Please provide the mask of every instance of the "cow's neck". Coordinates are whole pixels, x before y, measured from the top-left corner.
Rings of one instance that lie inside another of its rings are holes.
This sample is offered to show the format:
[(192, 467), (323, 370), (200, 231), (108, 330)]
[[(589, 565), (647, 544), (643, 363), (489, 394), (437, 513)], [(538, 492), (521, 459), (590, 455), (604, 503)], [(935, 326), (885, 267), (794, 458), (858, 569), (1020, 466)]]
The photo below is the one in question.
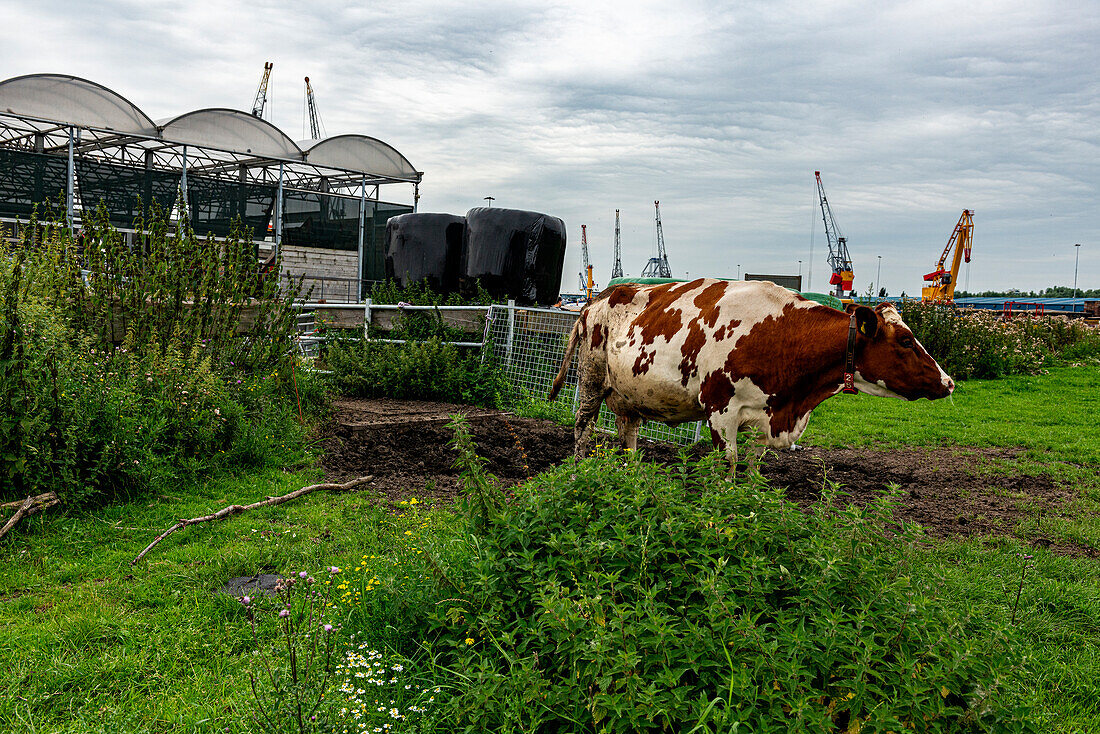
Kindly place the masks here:
[(768, 400), (772, 421), (773, 434), (783, 431), (789, 432), (798, 421), (828, 398), (838, 393), (843, 386), (847, 346), (849, 319), (848, 315), (837, 312), (835, 318), (830, 317), (826, 323), (820, 324), (813, 330), (814, 338), (800, 345), (797, 361), (787, 366), (790, 371), (783, 387)]

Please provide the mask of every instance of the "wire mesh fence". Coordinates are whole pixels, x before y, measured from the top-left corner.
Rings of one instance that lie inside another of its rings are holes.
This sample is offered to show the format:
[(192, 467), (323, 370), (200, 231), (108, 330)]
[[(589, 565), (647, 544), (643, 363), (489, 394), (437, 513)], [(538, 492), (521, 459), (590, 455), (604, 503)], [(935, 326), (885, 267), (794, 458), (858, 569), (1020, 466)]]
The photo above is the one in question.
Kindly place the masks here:
[[(520, 307), (509, 305), (492, 305), (488, 311), (485, 332), (485, 349), (496, 361), (525, 401), (545, 402), (561, 365), (570, 333), (579, 313), (554, 309)], [(704, 425), (697, 422), (670, 427), (662, 423), (644, 421), (640, 433), (641, 437), (653, 440), (687, 445), (709, 436)], [(568, 370), (563, 388), (550, 412), (557, 415), (572, 415), (576, 407), (577, 393), (577, 368), (575, 358)], [(601, 410), (596, 428), (606, 431), (614, 431), (614, 416), (604, 405)]]

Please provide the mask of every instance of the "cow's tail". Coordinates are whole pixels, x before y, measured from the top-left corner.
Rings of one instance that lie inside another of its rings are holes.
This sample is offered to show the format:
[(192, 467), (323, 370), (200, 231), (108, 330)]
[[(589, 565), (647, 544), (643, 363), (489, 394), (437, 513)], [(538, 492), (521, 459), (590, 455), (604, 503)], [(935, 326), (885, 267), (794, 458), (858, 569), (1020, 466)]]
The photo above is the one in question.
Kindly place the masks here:
[(581, 333), (582, 327), (582, 319), (578, 318), (571, 331), (561, 366), (552, 386), (549, 396), (549, 400), (552, 401), (556, 398), (563, 385), (576, 348), (577, 343)]

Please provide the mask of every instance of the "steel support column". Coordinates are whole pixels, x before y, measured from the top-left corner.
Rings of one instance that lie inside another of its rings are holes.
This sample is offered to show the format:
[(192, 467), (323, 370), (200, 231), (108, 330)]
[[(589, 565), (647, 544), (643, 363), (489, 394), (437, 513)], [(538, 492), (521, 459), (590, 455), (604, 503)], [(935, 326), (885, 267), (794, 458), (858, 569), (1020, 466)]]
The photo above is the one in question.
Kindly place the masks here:
[(67, 170), (66, 205), (66, 213), (68, 226), (71, 238), (74, 234), (73, 230), (74, 222), (74, 128), (70, 126), (68, 129), (68, 147)]
[(279, 174), (275, 212), (275, 256), (277, 262), (281, 254), (281, 239), (283, 223), (283, 192), (284, 164), (280, 162), (279, 169)]
[(365, 176), (361, 176), (361, 189), (359, 219), (358, 244), (357, 267), (357, 278), (358, 282), (357, 291), (357, 300), (362, 300), (364, 295), (363, 291), (364, 269), (365, 218), (366, 198), (366, 189)]
[(179, 207), (179, 213), (180, 225), (185, 221), (189, 221), (189, 214), (187, 180), (188, 157), (187, 156), (187, 146), (184, 145), (182, 151), (182, 160)]

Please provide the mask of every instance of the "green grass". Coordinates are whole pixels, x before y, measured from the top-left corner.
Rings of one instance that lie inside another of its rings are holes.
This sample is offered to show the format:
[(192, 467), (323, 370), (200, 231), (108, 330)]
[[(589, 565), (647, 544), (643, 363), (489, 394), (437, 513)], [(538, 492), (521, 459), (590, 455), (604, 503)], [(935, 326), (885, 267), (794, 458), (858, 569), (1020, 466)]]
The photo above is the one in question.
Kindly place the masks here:
[[(831, 398), (815, 411), (802, 443), (821, 446), (856, 446), (883, 450), (903, 446), (1018, 447), (1024, 451), (1017, 459), (996, 461), (988, 471), (994, 474), (1044, 474), (1076, 490), (1078, 498), (1065, 517), (1042, 517), (1040, 529), (1031, 519), (1015, 530), (1023, 539), (1039, 534), (1100, 549), (1100, 434), (1096, 431), (1100, 405), (1100, 367), (1055, 368), (1041, 376), (1016, 376), (998, 380), (962, 381), (951, 400), (905, 402), (863, 396)], [(1016, 642), (1031, 661), (1016, 675), (1011, 688), (1037, 701), (1036, 720), (1044, 730), (1064, 732), (1100, 732), (1100, 579), (1100, 560), (1071, 558), (1026, 545), (1021, 539), (975, 539), (932, 544), (917, 552), (929, 579), (942, 579), (944, 600), (978, 637), (998, 622), (1010, 622), (1023, 561), (1017, 554), (1034, 555), (1034, 566), (1025, 575), (1016, 616)]]
[(911, 402), (857, 395), (832, 397), (815, 410), (802, 441), (807, 444), (882, 447), (905, 445), (949, 445), (1023, 447), (1034, 461), (1100, 465), (1100, 442), (1096, 435), (1097, 417), (1100, 413), (1100, 367), (1054, 368), (1039, 376), (1014, 376), (996, 380), (971, 380), (960, 382), (952, 398), (936, 401), (919, 400)]
[(33, 517), (0, 545), (0, 725), (0, 731), (97, 732), (241, 731), (248, 711), (248, 657), (254, 643), (240, 603), (217, 591), (230, 577), (304, 569), (315, 573), (329, 565), (352, 567), (361, 555), (386, 551), (386, 522), (371, 493), (317, 493), (291, 503), (185, 529), (164, 540), (134, 569), (128, 564), (151, 540), (181, 517), (199, 516), (233, 503), (246, 503), (315, 482), (312, 473), (285, 474), (275, 471), (240, 479), (223, 479), (196, 486), (181, 486), (173, 496), (114, 506), (74, 517)]
[[(391, 553), (392, 529), (370, 493), (315, 494), (292, 503), (186, 529), (165, 540), (135, 569), (128, 563), (146, 544), (176, 520), (295, 489), (316, 479), (315, 474), (274, 472), (177, 486), (169, 496), (133, 501), (82, 514), (29, 518), (0, 543), (0, 732), (171, 732), (247, 730), (247, 667), (253, 645), (245, 615), (237, 602), (215, 592), (228, 578), (262, 572), (314, 571), (329, 565), (353, 568), (362, 555)], [(1079, 497), (1070, 518), (1043, 517), (1042, 534), (1100, 548), (1100, 436), (1095, 429), (1100, 367), (1054, 368), (1047, 375), (961, 383), (952, 401), (909, 403), (861, 396), (832, 398), (816, 410), (803, 442), (823, 446), (847, 445), (886, 450), (900, 446), (1021, 447), (1023, 454), (982, 470), (994, 473), (1049, 473), (1077, 490)], [(1100, 732), (1100, 561), (1061, 556), (1025, 545), (1036, 529), (1026, 525), (1012, 538), (929, 543), (913, 550), (915, 566), (976, 641), (1012, 617), (1022, 560), (1016, 553), (1035, 554), (1021, 591), (1012, 641), (1028, 659), (1007, 681), (1011, 696), (1035, 701), (1035, 719), (1043, 731)]]

